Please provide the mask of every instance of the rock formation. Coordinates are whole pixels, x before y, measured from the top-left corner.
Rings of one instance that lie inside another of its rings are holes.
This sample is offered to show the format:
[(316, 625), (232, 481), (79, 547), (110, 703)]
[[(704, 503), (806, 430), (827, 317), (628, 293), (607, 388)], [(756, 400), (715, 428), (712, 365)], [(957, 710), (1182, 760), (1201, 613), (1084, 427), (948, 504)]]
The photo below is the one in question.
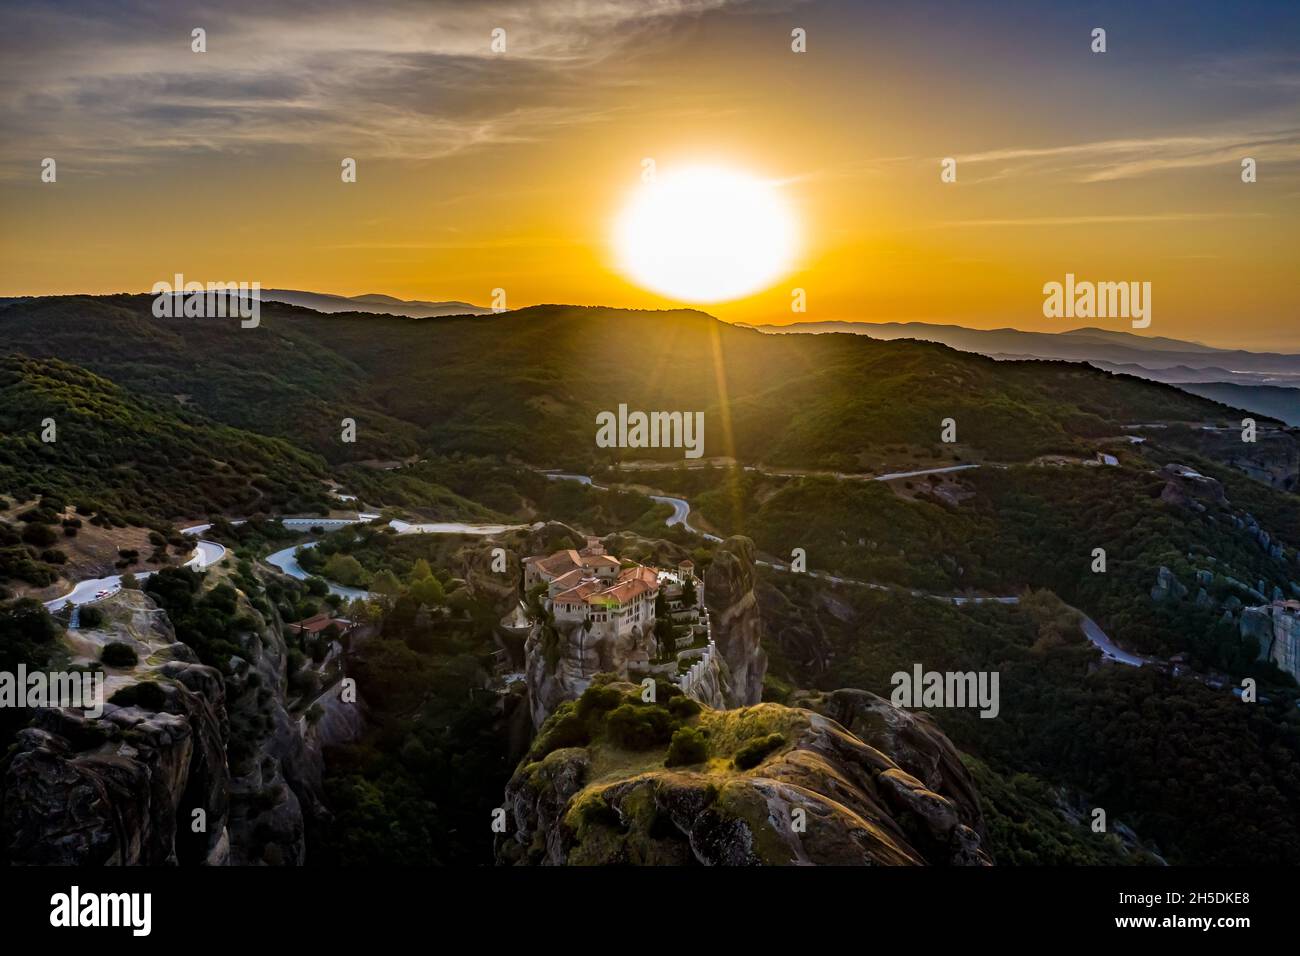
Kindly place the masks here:
[(232, 730), (229, 758), (231, 778), (231, 863), (240, 864), (300, 865), (305, 862), (306, 817), (325, 814), (321, 783), (322, 767), (318, 755), (309, 754), (304, 739), (302, 722), (288, 711), (287, 667), (288, 651), (279, 619), (265, 620), (242, 593), (239, 598), (241, 618), (254, 625), (237, 636), (244, 656), (232, 658), (229, 672), (225, 675), (227, 704)]
[(498, 863), (528, 864), (883, 865), (989, 865), (992, 861), (984, 847), (983, 824), (974, 785), (950, 743), (927, 719), (903, 713), (874, 695), (852, 690), (808, 699), (811, 705), (843, 716), (873, 740), (869, 742), (823, 712), (768, 703), (723, 711), (642, 703), (636, 685), (619, 683), (591, 688), (579, 702), (565, 703), (544, 728), (506, 787), (507, 832), (497, 838)]
[[(228, 829), (230, 780), (226, 762), (227, 727), (223, 681), (218, 671), (200, 664), (190, 647), (177, 641), (165, 616), (149, 613), (153, 603), (139, 592), (127, 591), (112, 599), (120, 606), (115, 627), (102, 637), (134, 645), (143, 662), (128, 674), (110, 673), (104, 713), (98, 719), (70, 709), (37, 709), (31, 724), (20, 732), (4, 768), (4, 803), (0, 813), (0, 837), (10, 862), (41, 865), (224, 864), (230, 852)], [(74, 652), (85, 650), (92, 639), (74, 631)], [(194, 820), (202, 819), (203, 829), (195, 833)]]
[(1239, 632), (1243, 639), (1252, 638), (1256, 641), (1259, 649), (1258, 657), (1260, 661), (1271, 661), (1279, 668), (1300, 680), (1300, 601), (1280, 601), (1269, 605), (1243, 608), (1239, 619)]
[(733, 536), (719, 546), (705, 575), (705, 594), (710, 613), (712, 638), (726, 662), (730, 675), (729, 706), (744, 706), (758, 703), (762, 697), (763, 680), (766, 673), (767, 658), (762, 646), (764, 623), (755, 592), (754, 568), (755, 552), (753, 542), (746, 537)]
[(109, 669), (103, 715), (97, 718), (71, 709), (38, 709), (2, 767), (4, 804), (0, 811), (0, 840), (12, 862), (39, 864), (303, 864), (307, 817), (326, 813), (321, 798), (321, 734), (353, 734), (357, 729), (326, 711), (314, 728), (287, 710), (287, 649), (279, 617), (265, 618), (239, 593), (240, 620), (248, 625), (235, 636), (242, 654), (231, 658), (227, 674), (202, 664), (189, 645), (177, 641), (171, 624), (143, 591), (123, 590), (99, 605), (107, 617), (102, 627), (68, 631), (62, 638), (73, 664), (93, 665), (108, 641), (128, 644), (138, 655), (136, 666)]
[(680, 686), (685, 694), (705, 705), (715, 709), (726, 709), (732, 697), (732, 689), (730, 673), (725, 660), (714, 643), (706, 648), (704, 655), (681, 677)]
[[(754, 593), (754, 548), (750, 539), (737, 537), (729, 540), (718, 549), (703, 582), (713, 643), (685, 679), (689, 695), (713, 707), (735, 707), (760, 700), (767, 659), (760, 642), (763, 634), (762, 616)], [(525, 675), (534, 727), (538, 729), (563, 701), (579, 698), (598, 674), (610, 673), (626, 676), (630, 666), (644, 668), (645, 648), (631, 640), (596, 640), (580, 625), (538, 621), (533, 624), (525, 642)], [(671, 559), (672, 546), (623, 535), (606, 539), (628, 552), (617, 552), (622, 558), (635, 554), (638, 560)], [(669, 673), (655, 673), (662, 681)]]
[(1161, 499), (1169, 504), (1202, 512), (1206, 510), (1206, 503), (1222, 506), (1227, 503), (1222, 484), (1216, 479), (1203, 475), (1186, 465), (1171, 463), (1161, 469), (1160, 475), (1166, 479), (1166, 484), (1161, 494)]
[(1188, 593), (1187, 587), (1181, 583), (1169, 568), (1162, 566), (1158, 570), (1156, 582), (1153, 586), (1150, 593), (1152, 600), (1159, 601), (1171, 600), (1178, 601), (1186, 597)]

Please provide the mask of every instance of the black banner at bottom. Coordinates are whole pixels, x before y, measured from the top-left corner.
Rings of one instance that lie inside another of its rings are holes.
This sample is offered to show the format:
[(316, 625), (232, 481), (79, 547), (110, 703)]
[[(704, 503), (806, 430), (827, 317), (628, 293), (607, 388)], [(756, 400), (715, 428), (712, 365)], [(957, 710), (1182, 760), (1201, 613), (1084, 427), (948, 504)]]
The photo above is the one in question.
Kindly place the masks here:
[(865, 920), (886, 932), (919, 941), (965, 940), (1040, 929), (1068, 938), (1107, 936), (1182, 940), (1196, 935), (1228, 946), (1239, 940), (1279, 938), (1293, 918), (1288, 904), (1295, 873), (1289, 870), (1168, 868), (992, 869), (496, 869), (57, 869), (0, 870), (0, 912), (10, 933), (77, 937), (77, 941), (246, 943), (269, 928), (297, 942), (340, 944), (398, 939), (455, 928), (462, 933), (545, 932), (559, 920), (579, 945), (587, 932), (610, 932), (625, 940), (647, 930), (670, 933), (689, 927), (693, 940), (701, 933), (780, 935), (814, 919), (829, 933), (840, 919), (850, 933)]

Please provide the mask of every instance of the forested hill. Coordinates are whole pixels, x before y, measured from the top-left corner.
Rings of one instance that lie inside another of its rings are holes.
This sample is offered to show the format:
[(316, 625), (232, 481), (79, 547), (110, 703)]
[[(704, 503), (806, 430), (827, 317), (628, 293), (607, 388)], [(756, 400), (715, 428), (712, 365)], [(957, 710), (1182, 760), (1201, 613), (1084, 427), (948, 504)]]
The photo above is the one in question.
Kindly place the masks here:
[(308, 511), (328, 507), (325, 461), (285, 441), (226, 426), (171, 401), (143, 397), (81, 367), (56, 360), (0, 355), (0, 493), (21, 502), (45, 495), (83, 505), (86, 513), (166, 518), (226, 511), (239, 513)]
[[(419, 320), (365, 315), (327, 316), (284, 304), (263, 303), (259, 328), (243, 329), (235, 319), (154, 318), (149, 295), (21, 299), (0, 306), (0, 334), (6, 350), (75, 362), (133, 390), (191, 405), (217, 421), (287, 439), (334, 462), (400, 457), (426, 451), (514, 456), (539, 465), (576, 464), (594, 458), (595, 415), (625, 404), (632, 410), (704, 411), (706, 456), (731, 454), (780, 466), (867, 469), (894, 455), (953, 457), (939, 441), (942, 419), (954, 418), (961, 455), (1016, 462), (1047, 453), (1089, 453), (1091, 440), (1118, 435), (1123, 424), (1154, 421), (1225, 422), (1241, 418), (1225, 406), (1163, 386), (1064, 362), (1001, 363), (927, 342), (874, 340), (854, 335), (766, 336), (690, 310), (655, 312), (590, 307), (538, 306), (500, 315)], [(359, 423), (356, 444), (339, 442), (340, 420), (348, 416)], [(679, 449), (660, 456), (680, 459)]]

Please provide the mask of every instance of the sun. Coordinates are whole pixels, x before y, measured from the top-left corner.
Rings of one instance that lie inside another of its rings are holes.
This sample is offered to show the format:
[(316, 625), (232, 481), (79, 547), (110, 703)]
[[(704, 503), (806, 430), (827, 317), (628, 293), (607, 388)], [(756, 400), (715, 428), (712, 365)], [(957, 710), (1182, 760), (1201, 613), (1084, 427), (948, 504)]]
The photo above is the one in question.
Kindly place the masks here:
[(798, 224), (775, 184), (736, 170), (720, 167), (693, 166), (665, 172), (639, 187), (615, 220), (614, 245), (620, 271), (630, 280), (647, 289), (677, 300), (701, 304), (740, 298), (768, 287), (791, 269), (798, 244)]

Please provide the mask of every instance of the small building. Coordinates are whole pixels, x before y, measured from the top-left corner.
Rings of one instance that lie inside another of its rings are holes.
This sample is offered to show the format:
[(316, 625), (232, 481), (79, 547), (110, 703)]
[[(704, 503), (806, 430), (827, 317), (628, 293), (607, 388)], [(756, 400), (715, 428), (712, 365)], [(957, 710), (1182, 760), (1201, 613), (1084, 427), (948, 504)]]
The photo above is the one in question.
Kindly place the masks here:
[(605, 554), (598, 541), (590, 539), (584, 549), (560, 551), (548, 556), (531, 557), (524, 560), (526, 588), (546, 583), (544, 602), (562, 633), (574, 635), (580, 648), (617, 647), (621, 671), (629, 665), (646, 667), (652, 659), (677, 650), (676, 646), (662, 647), (655, 634), (657, 615), (662, 612), (682, 637), (673, 642), (682, 646), (694, 644), (698, 634), (707, 635), (707, 618), (703, 618), (703, 582), (695, 576), (693, 562), (686, 560), (670, 571), (637, 564), (623, 567), (617, 559)]
[(336, 628), (339, 636), (344, 636), (352, 631), (357, 625), (352, 621), (346, 619), (334, 617), (327, 612), (322, 612), (301, 621), (287, 624), (286, 628), (291, 633), (305, 637), (318, 635), (325, 631), (332, 625)]
[(586, 546), (581, 549), (570, 549), (556, 552), (548, 556), (529, 557), (524, 559), (524, 586), (527, 591), (542, 581), (549, 584), (557, 579), (579, 570), (606, 581), (613, 580), (619, 573), (622, 564), (616, 559), (606, 554), (603, 547), (596, 538), (589, 538)]

